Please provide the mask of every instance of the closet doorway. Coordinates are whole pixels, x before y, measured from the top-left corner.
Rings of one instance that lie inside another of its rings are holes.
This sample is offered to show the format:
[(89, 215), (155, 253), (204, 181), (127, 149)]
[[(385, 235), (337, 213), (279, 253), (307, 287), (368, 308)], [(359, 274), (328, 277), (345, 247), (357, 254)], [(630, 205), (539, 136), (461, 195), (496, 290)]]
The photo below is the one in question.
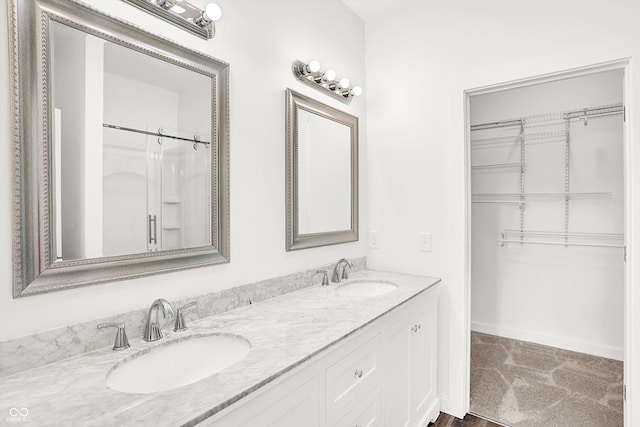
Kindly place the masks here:
[(623, 426), (625, 253), (624, 68), (611, 68), (525, 84), (477, 92), (469, 95), (469, 166), (471, 210), (470, 227), (470, 317), (471, 323), (470, 412), (510, 426)]

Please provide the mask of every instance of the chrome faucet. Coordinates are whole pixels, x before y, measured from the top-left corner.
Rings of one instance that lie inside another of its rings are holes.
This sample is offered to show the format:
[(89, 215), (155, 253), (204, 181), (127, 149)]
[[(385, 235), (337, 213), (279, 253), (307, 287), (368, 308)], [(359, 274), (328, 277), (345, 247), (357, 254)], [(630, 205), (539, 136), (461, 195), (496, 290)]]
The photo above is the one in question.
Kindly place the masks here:
[(163, 337), (160, 325), (158, 319), (158, 312), (161, 307), (162, 309), (164, 318), (166, 319), (174, 316), (173, 306), (166, 299), (157, 299), (152, 304), (149, 310), (146, 324), (143, 337), (144, 341), (151, 342), (161, 339)]
[(339, 266), (344, 263), (346, 265), (343, 267), (342, 274), (342, 278), (344, 279), (348, 279), (348, 275), (346, 269), (347, 267), (352, 268), (353, 268), (353, 264), (351, 260), (347, 258), (341, 258), (336, 264), (334, 267), (331, 281), (334, 283), (340, 283)]

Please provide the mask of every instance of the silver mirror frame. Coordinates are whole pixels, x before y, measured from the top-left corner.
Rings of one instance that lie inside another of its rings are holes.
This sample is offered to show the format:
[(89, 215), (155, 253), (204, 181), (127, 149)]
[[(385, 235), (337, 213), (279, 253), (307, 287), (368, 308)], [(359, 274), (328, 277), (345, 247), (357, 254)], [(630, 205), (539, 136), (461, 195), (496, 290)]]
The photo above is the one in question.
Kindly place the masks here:
[[(76, 0), (8, 0), (11, 109), (11, 134), (13, 149), (13, 293), (14, 298), (102, 283), (129, 279), (228, 262), (230, 261), (229, 156), (229, 64), (196, 51), (188, 49), (160, 36), (152, 34), (121, 19), (106, 15), (94, 8)], [(212, 170), (211, 201), (212, 210), (211, 245), (201, 247), (100, 258), (66, 261), (57, 259), (54, 230), (50, 224), (55, 224), (52, 177), (51, 132), (50, 80), (48, 27), (51, 19), (82, 31), (211, 77), (212, 83), (211, 165)]]
[[(359, 239), (358, 228), (358, 145), (359, 141), (358, 124), (358, 117), (346, 113), (289, 89), (286, 89), (286, 190), (286, 250), (290, 251), (356, 241)], [(344, 125), (350, 128), (351, 144), (351, 228), (347, 230), (339, 230), (328, 232), (304, 234), (299, 234), (298, 211), (298, 112), (299, 108)]]

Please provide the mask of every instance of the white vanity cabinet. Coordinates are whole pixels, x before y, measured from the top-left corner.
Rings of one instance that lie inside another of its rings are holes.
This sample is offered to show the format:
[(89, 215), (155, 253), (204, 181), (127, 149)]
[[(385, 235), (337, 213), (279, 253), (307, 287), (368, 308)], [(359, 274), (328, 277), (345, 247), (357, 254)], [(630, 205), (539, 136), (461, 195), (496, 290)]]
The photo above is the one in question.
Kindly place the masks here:
[(346, 412), (358, 405), (373, 389), (381, 383), (381, 335), (377, 334), (365, 343), (350, 351), (343, 357), (325, 370), (325, 400), (327, 425), (336, 425)]
[(389, 392), (384, 395), (384, 418), (386, 426), (425, 426), (439, 414), (439, 401), (436, 396), (437, 364), (437, 298), (426, 295), (408, 303), (408, 307), (395, 315), (383, 332), (384, 365), (383, 389)]
[(309, 379), (306, 375), (296, 377), (282, 383), (265, 393), (244, 403), (241, 401), (231, 407), (228, 415), (226, 410), (220, 414), (224, 416), (220, 418), (215, 416), (202, 422), (198, 426), (235, 427), (299, 427), (303, 425), (310, 427), (320, 427), (321, 409), (319, 394), (319, 377), (315, 376)]
[(372, 391), (341, 420), (335, 424), (335, 427), (382, 427), (384, 424), (381, 415), (381, 387), (379, 385)]
[(220, 427), (280, 427), (295, 426), (316, 427), (376, 427), (425, 426), (439, 414), (439, 402), (436, 396), (437, 293), (433, 290), (427, 290), (375, 320), (366, 326), (222, 411), (198, 425)]

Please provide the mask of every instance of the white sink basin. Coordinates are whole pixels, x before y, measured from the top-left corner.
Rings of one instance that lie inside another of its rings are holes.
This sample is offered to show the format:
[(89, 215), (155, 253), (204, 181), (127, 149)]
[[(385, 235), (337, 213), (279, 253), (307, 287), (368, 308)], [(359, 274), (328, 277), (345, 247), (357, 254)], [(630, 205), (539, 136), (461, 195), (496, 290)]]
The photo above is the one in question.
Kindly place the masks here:
[(351, 296), (366, 296), (370, 297), (384, 295), (397, 289), (397, 285), (391, 282), (367, 280), (361, 280), (347, 283), (336, 288), (336, 290), (340, 295)]
[(243, 359), (252, 347), (245, 338), (233, 335), (198, 335), (156, 346), (135, 355), (116, 364), (107, 374), (106, 382), (109, 387), (115, 390), (130, 393), (149, 393), (171, 389), (190, 384), (223, 370)]

